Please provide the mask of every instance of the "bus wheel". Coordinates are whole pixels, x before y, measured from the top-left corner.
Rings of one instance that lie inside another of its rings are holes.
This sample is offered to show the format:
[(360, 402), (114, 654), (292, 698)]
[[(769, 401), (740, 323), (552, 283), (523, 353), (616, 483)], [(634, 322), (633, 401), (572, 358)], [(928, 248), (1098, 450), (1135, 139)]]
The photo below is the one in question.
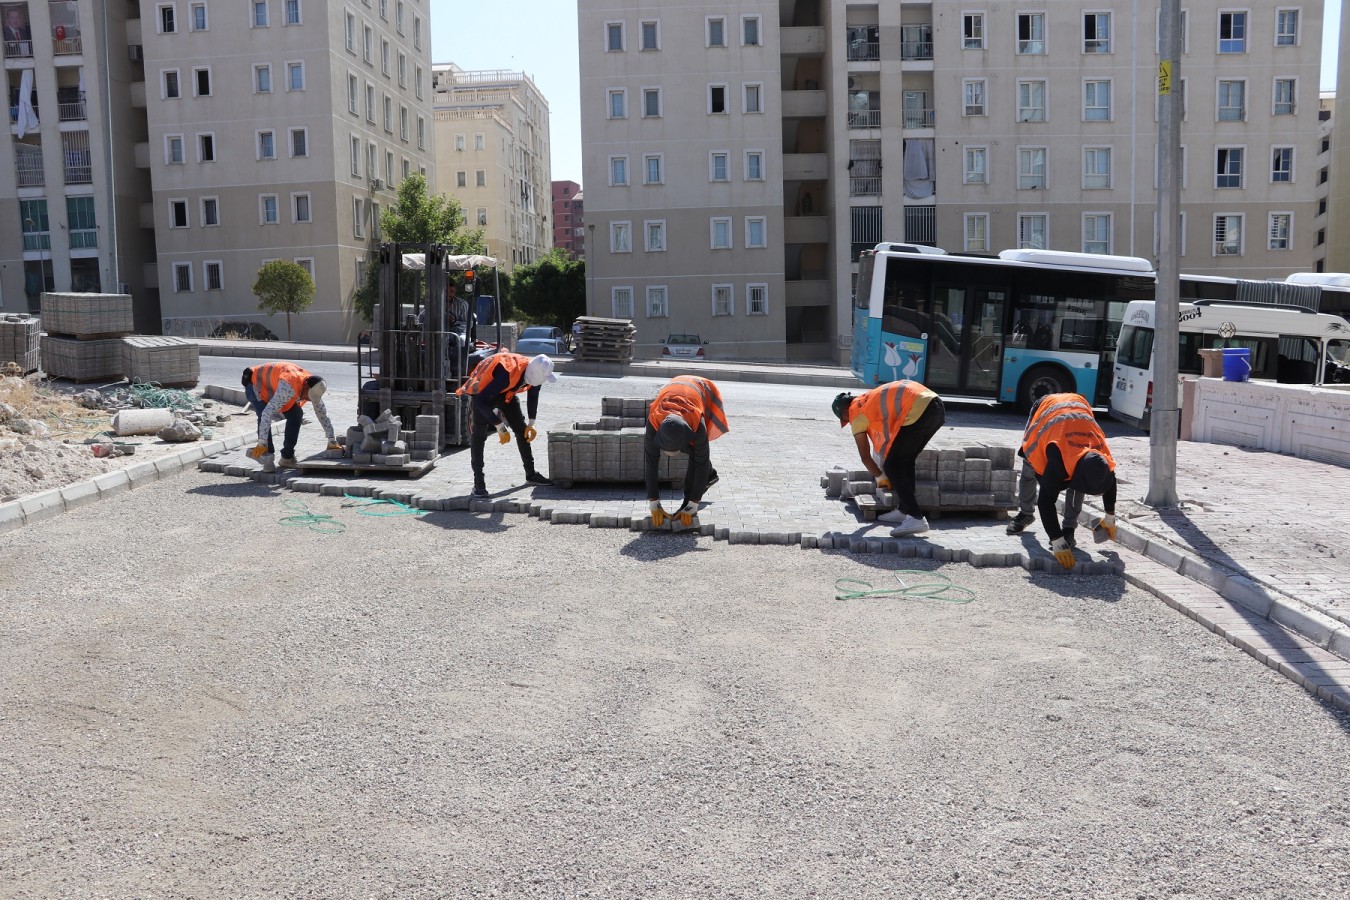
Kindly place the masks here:
[(1051, 365), (1041, 365), (1031, 368), (1023, 378), (1020, 385), (1018, 397), (1018, 409), (1023, 412), (1029, 412), (1034, 403), (1042, 397), (1049, 394), (1075, 391), (1076, 387), (1062, 368)]

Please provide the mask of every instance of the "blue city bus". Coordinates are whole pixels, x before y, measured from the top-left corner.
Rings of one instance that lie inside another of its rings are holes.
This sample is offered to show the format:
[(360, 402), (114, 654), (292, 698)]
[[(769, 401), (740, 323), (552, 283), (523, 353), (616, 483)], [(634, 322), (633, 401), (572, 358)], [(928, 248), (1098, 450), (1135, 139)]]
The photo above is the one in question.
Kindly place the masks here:
[(920, 245), (886, 243), (861, 253), (854, 300), (852, 373), (868, 387), (905, 378), (917, 380), (942, 395), (996, 400), (1027, 410), (1040, 395), (1073, 391), (1104, 407), (1109, 400), (1116, 342), (1129, 301), (1153, 299), (1157, 275), (1149, 262), (1141, 258), (1040, 250), (1005, 250), (996, 257), (953, 253)]

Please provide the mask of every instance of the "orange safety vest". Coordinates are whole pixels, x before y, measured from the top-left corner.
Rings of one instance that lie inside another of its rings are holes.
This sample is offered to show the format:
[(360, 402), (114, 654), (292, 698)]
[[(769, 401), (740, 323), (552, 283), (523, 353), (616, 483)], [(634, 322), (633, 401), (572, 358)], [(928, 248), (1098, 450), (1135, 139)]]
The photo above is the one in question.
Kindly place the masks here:
[(517, 394), (528, 391), (530, 387), (525, 381), (525, 374), (530, 358), (520, 354), (506, 352), (489, 356), (478, 363), (466, 381), (455, 393), (460, 394), (477, 395), (492, 382), (494, 367), (500, 366), (508, 372), (508, 386), (502, 394), (502, 402), (509, 402), (515, 398)]
[(283, 381), (291, 386), (295, 393), (295, 398), (279, 411), (284, 413), (297, 403), (305, 403), (300, 397), (310, 373), (292, 362), (274, 362), (252, 368), (252, 382), (255, 394), (262, 403), (268, 403), (277, 390), (279, 385)]
[(729, 431), (720, 392), (713, 382), (700, 376), (682, 375), (674, 378), (665, 386), (660, 389), (649, 407), (648, 423), (656, 430), (669, 415), (675, 415), (696, 432), (700, 423), (706, 426), (709, 442)]
[(884, 458), (888, 453), (895, 438), (908, 418), (915, 402), (928, 389), (917, 381), (901, 380), (877, 387), (858, 396), (850, 404), (848, 415), (849, 423), (859, 412), (865, 416), (868, 422), (866, 433), (873, 448)]
[(1043, 475), (1047, 464), (1047, 450), (1051, 444), (1058, 446), (1063, 459), (1068, 478), (1072, 478), (1076, 465), (1087, 452), (1096, 452), (1105, 458), (1111, 471), (1115, 471), (1116, 465), (1107, 445), (1105, 436), (1095, 419), (1091, 407), (1082, 396), (1072, 393), (1049, 394), (1042, 399), (1034, 417), (1026, 428), (1022, 445), (1022, 452), (1036, 474)]

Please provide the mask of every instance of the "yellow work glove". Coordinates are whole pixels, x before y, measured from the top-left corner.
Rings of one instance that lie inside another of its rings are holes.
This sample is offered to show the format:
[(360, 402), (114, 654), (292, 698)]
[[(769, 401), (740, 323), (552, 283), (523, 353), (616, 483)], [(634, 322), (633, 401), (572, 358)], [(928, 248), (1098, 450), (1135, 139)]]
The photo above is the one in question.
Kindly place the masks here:
[(267, 444), (259, 443), (246, 454), (254, 460), (260, 460), (263, 456), (268, 455)]
[(883, 475), (876, 478), (876, 485), (878, 489), (890, 490), (892, 486), (890, 480), (885, 476)]
[(679, 510), (676, 514), (677, 519), (685, 527), (691, 527), (694, 519), (697, 514), (698, 504), (692, 501), (687, 501)]
[(1112, 514), (1107, 514), (1094, 525), (1094, 540), (1099, 543), (1104, 541), (1108, 538), (1113, 541), (1117, 540), (1117, 534), (1116, 517)]
[(524, 437), (527, 442), (532, 442), (537, 436), (537, 431), (533, 424), (534, 420), (530, 419), (524, 431)]
[(1056, 559), (1065, 570), (1072, 570), (1075, 564), (1074, 554), (1063, 537), (1053, 540), (1051, 547)]
[(500, 444), (504, 445), (510, 443), (511, 437), (506, 425), (503, 423), (499, 423), (496, 427)]
[(653, 500), (648, 502), (653, 528), (661, 528), (668, 517), (660, 503), (659, 500)]

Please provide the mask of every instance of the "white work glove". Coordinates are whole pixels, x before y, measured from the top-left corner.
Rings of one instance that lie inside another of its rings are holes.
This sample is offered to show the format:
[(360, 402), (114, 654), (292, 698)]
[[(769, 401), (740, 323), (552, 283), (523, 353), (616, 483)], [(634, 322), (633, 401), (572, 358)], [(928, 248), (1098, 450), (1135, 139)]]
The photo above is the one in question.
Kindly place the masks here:
[(1051, 545), (1052, 550), (1056, 559), (1064, 569), (1070, 570), (1074, 567), (1075, 561), (1073, 552), (1063, 537), (1054, 540)]
[(686, 527), (692, 526), (694, 517), (696, 516), (698, 509), (698, 504), (693, 501), (688, 501), (677, 511), (676, 516), (682, 525)]
[(651, 516), (653, 527), (660, 528), (665, 524), (667, 516), (659, 500), (651, 500), (649, 503), (649, 509)]
[(511, 438), (507, 426), (503, 421), (496, 424), (496, 429), (499, 439), (499, 443), (504, 445), (509, 443)]

